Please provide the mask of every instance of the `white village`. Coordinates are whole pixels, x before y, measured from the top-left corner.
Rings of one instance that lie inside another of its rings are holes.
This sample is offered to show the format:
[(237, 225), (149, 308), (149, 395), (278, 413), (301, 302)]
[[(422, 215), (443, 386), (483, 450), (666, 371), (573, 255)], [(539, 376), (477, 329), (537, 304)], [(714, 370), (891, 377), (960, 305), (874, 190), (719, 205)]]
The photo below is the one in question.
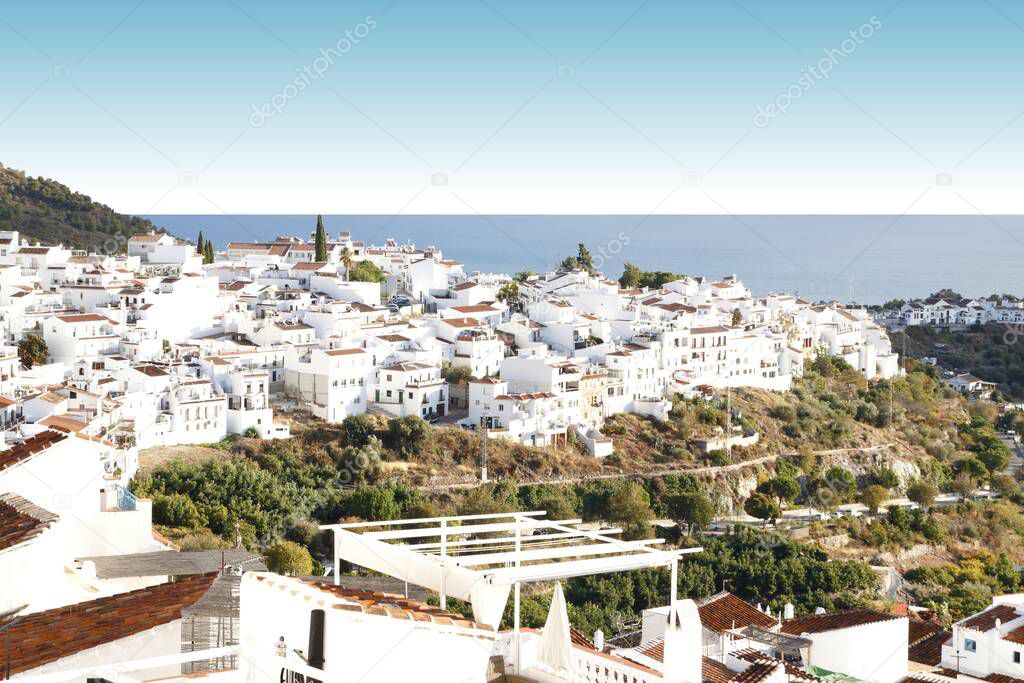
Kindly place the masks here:
[[(1024, 595), (1000, 595), (984, 610), (945, 629), (909, 610), (893, 614), (866, 608), (805, 614), (748, 603), (726, 590), (696, 601), (677, 595), (677, 580), (698, 548), (668, 549), (662, 539), (622, 540), (622, 529), (524, 512), (329, 524), (334, 557), (326, 576), (286, 576), (268, 572), (259, 555), (244, 548), (183, 553), (153, 528), (151, 502), (130, 492), (141, 449), (216, 442), (232, 434), (270, 440), (290, 437), (282, 414), (303, 411), (329, 424), (363, 413), (408, 416), (538, 447), (578, 440), (593, 459), (611, 455), (604, 420), (621, 412), (666, 419), (673, 395), (707, 399), (741, 386), (786, 392), (816, 355), (839, 356), (869, 380), (903, 373), (885, 328), (867, 310), (780, 293), (755, 297), (738, 277), (681, 277), (655, 289), (626, 287), (583, 262), (541, 274), (476, 273), (432, 246), (356, 241), (351, 234), (232, 243), (216, 254), (162, 232), (135, 234), (120, 253), (94, 254), (34, 243), (0, 232), (0, 313), (5, 341), (0, 360), (0, 671), (4, 678), (31, 683), (207, 680), (211, 683), (491, 682), (694, 683), (830, 682), (1013, 683), (1024, 680)], [(571, 622), (561, 584), (574, 578), (639, 570), (664, 571), (669, 589), (628, 638), (578, 631)], [(520, 625), (520, 592), (537, 583), (554, 587), (543, 629)], [(18, 345), (31, 338), (46, 353), (37, 363), (23, 364)], [(909, 304), (900, 314), (910, 326), (941, 304)], [(737, 428), (721, 435), (725, 447), (750, 437)], [(468, 382), (446, 379), (460, 367)]]

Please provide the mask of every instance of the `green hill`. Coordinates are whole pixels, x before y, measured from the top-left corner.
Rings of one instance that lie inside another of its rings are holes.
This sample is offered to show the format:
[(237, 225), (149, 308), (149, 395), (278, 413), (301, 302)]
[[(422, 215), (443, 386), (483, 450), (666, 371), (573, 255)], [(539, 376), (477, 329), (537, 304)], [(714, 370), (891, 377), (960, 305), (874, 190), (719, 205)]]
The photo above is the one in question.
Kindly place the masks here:
[(40, 177), (31, 177), (18, 170), (7, 168), (0, 164), (0, 230), (16, 230), (26, 239), (43, 243), (60, 243), (73, 248), (110, 253), (126, 251), (126, 241), (133, 233), (160, 229), (147, 219), (119, 214), (109, 207), (94, 201), (88, 196), (74, 191), (57, 181)]

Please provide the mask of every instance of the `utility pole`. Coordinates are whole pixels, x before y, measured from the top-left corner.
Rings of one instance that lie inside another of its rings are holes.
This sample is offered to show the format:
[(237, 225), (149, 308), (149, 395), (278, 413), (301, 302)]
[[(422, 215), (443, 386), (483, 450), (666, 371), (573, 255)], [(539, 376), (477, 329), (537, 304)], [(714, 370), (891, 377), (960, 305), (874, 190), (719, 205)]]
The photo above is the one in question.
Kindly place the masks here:
[(487, 462), (487, 443), (489, 439), (488, 435), (487, 418), (482, 416), (481, 421), (481, 446), (479, 455), (480, 479), (481, 484), (487, 483), (488, 479)]

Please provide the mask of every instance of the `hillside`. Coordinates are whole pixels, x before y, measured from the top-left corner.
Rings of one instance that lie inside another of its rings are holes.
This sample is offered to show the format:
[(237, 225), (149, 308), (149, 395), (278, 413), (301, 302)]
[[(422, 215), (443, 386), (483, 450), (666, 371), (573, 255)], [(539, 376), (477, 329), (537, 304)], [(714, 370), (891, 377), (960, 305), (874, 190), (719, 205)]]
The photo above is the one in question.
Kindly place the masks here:
[(1024, 331), (1008, 325), (990, 324), (964, 330), (952, 331), (925, 326), (909, 327), (904, 331), (891, 334), (894, 348), (905, 349), (908, 356), (920, 358), (926, 356), (935, 357), (942, 368), (959, 373), (969, 372), (984, 380), (997, 383), (1000, 390), (1013, 400), (1024, 401)]
[(39, 177), (30, 177), (20, 171), (0, 166), (0, 230), (17, 230), (26, 239), (43, 243), (62, 243), (72, 248), (107, 253), (125, 252), (127, 238), (134, 233), (159, 229), (147, 219), (120, 214), (107, 206), (93, 201), (90, 197), (74, 191), (57, 181)]

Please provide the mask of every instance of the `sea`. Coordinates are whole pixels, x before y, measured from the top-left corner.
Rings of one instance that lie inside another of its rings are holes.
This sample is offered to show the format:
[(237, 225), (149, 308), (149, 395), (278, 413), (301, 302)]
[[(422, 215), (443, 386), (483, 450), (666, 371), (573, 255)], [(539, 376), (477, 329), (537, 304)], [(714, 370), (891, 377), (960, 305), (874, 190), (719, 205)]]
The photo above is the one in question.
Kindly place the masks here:
[[(866, 304), (921, 297), (946, 287), (974, 298), (996, 293), (1024, 296), (1024, 216), (769, 216), (491, 215), (324, 215), (324, 222), (330, 235), (345, 231), (368, 244), (383, 244), (386, 239), (439, 248), (445, 256), (463, 262), (466, 272), (544, 272), (585, 243), (601, 272), (616, 279), (627, 261), (644, 269), (715, 278), (735, 274), (757, 295), (783, 291), (811, 299)], [(231, 241), (263, 241), (287, 234), (311, 239), (316, 215), (149, 215), (149, 219), (177, 236), (195, 240), (200, 231), (220, 249)]]

